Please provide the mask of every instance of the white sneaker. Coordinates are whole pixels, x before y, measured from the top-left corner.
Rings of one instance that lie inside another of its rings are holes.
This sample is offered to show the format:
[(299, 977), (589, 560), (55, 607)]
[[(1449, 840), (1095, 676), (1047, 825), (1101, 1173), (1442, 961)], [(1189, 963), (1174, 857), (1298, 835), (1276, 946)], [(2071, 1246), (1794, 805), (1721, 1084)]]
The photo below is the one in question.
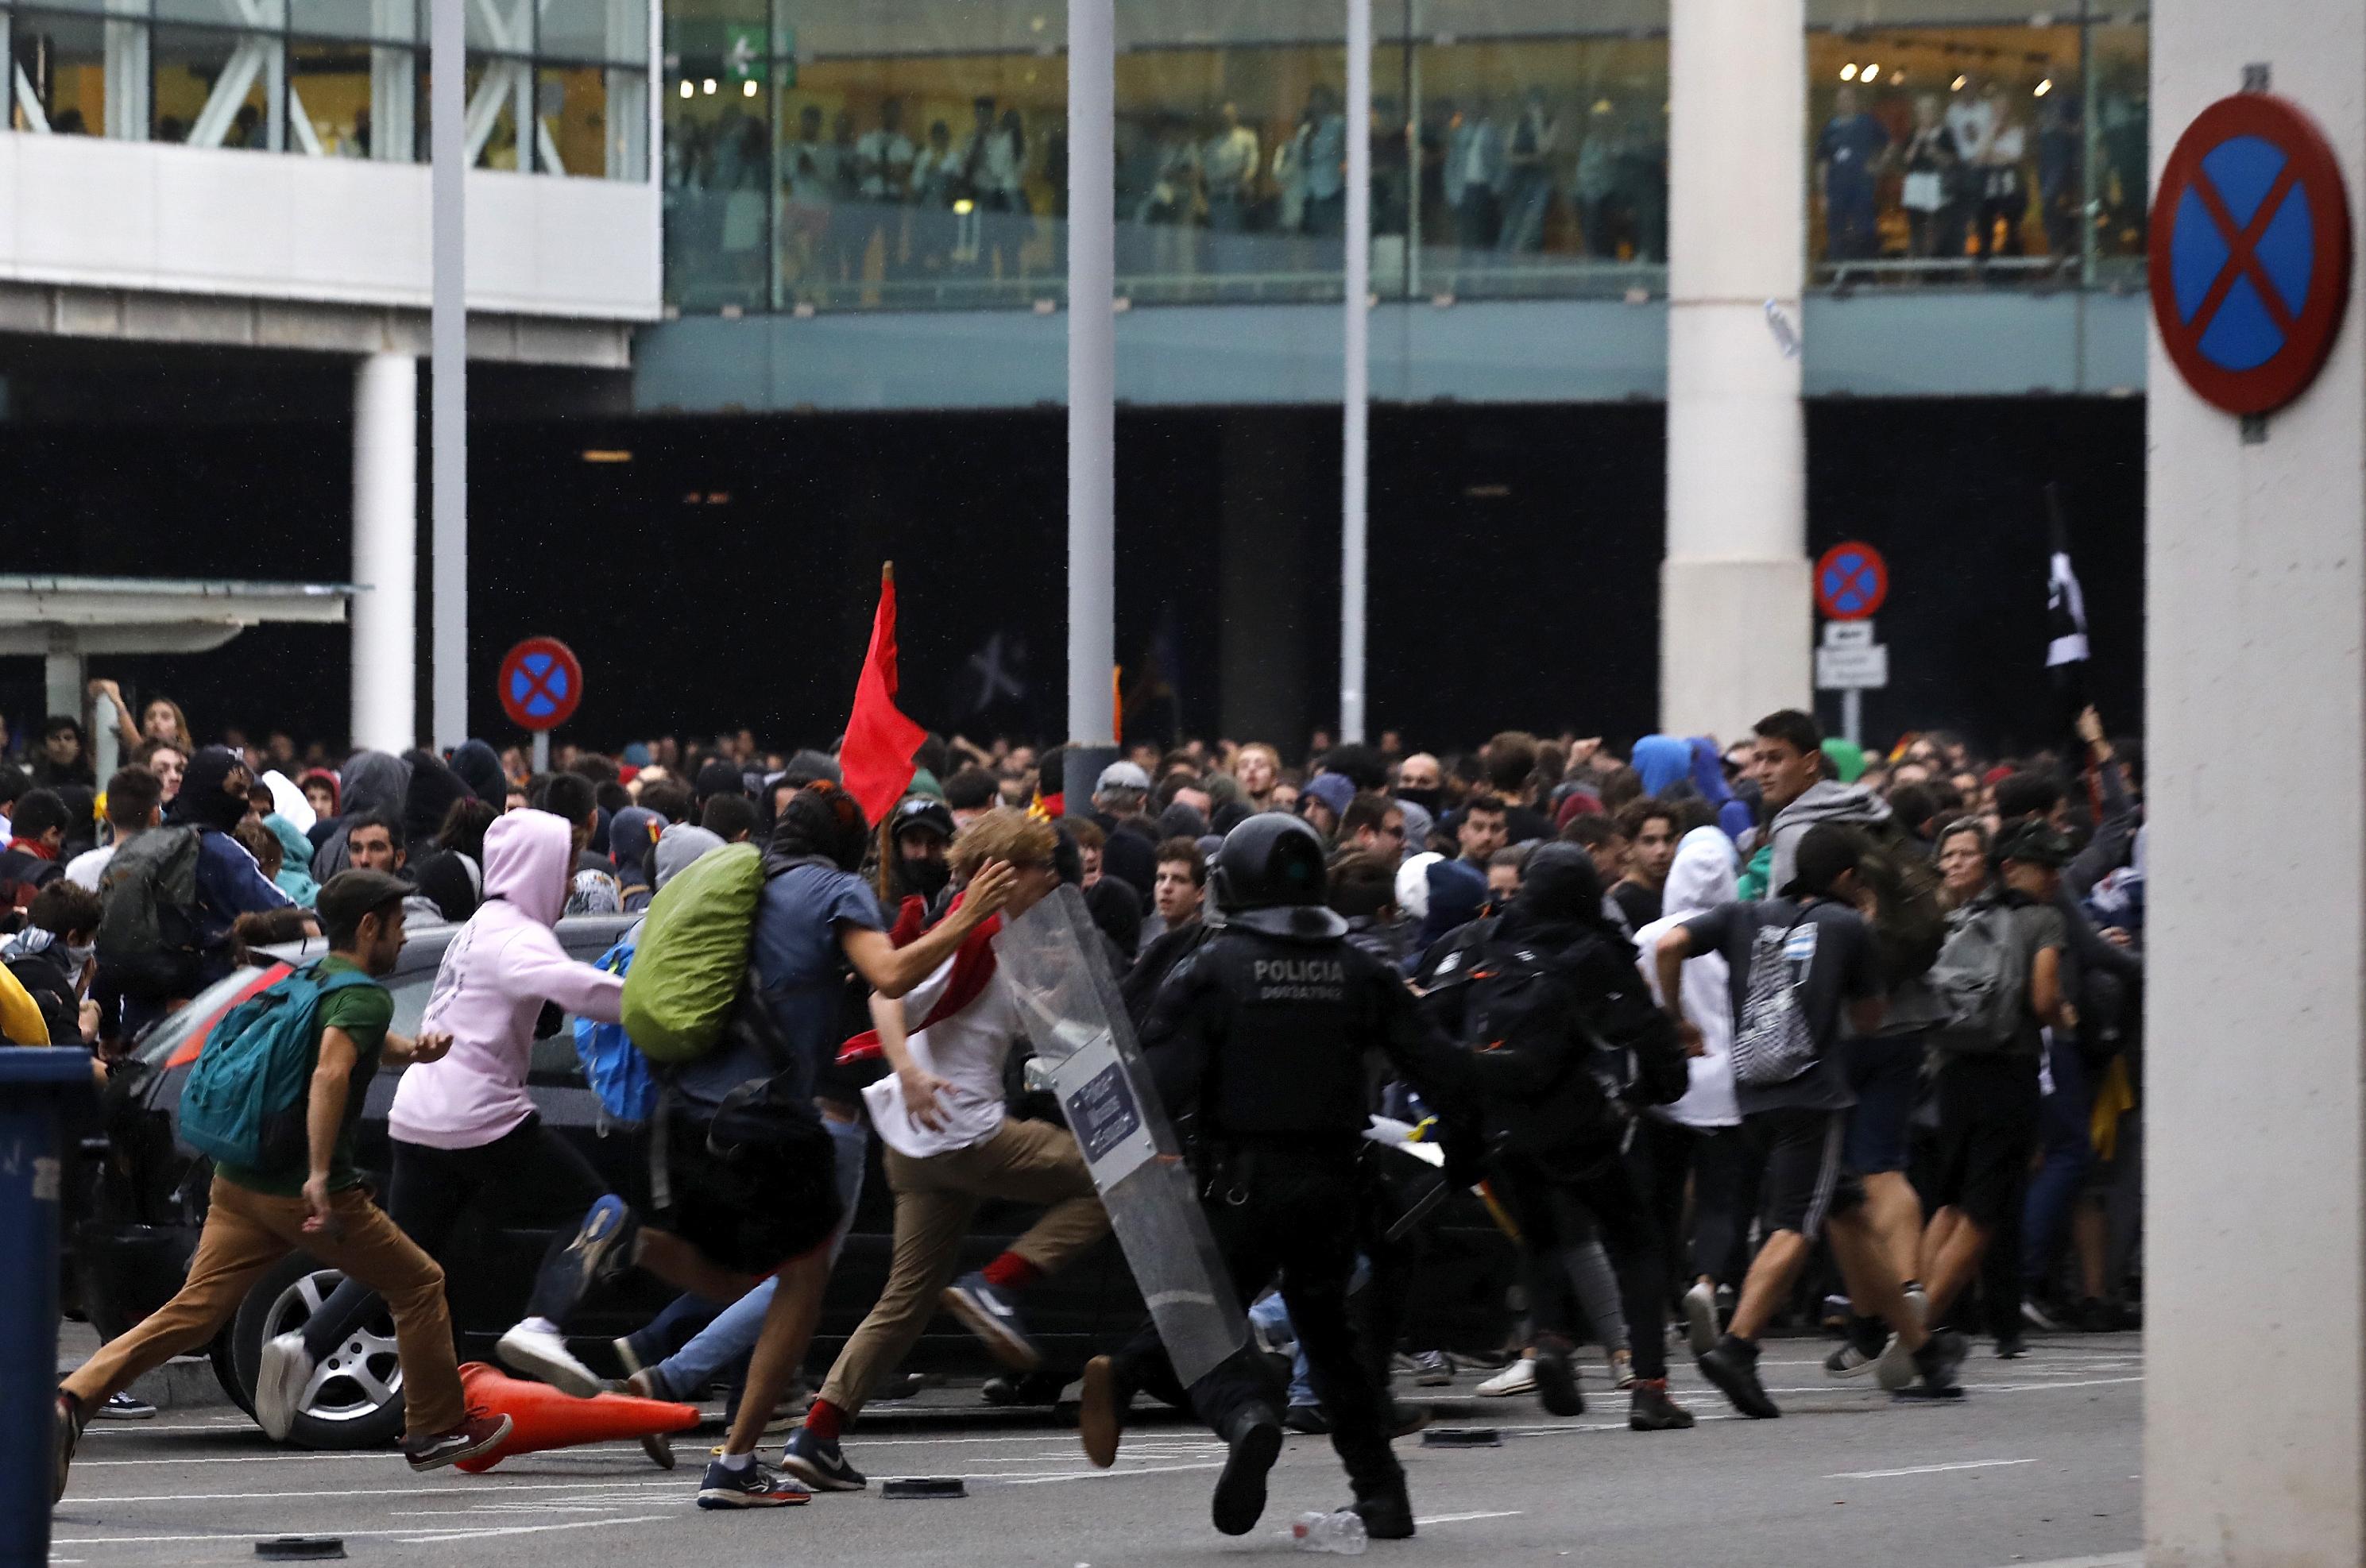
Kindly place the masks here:
[[(1902, 1336), (1892, 1334), (1887, 1346), (1875, 1366), (1876, 1380), (1885, 1391), (1897, 1392), (1913, 1384), (1918, 1375), (1911, 1352), (1906, 1349)], [(1905, 1292), (1905, 1301), (1920, 1325), (1928, 1327), (1929, 1305), (1927, 1296), (1919, 1285)]]
[(1523, 1356), (1494, 1375), (1480, 1383), (1476, 1387), (1476, 1393), (1482, 1397), (1506, 1397), (1529, 1394), (1537, 1391), (1536, 1364), (1533, 1357)]
[(1715, 1289), (1706, 1282), (1696, 1282), (1683, 1297), (1683, 1308), (1689, 1347), (1696, 1357), (1706, 1354), (1718, 1344), (1719, 1333)]
[(300, 1331), (290, 1331), (271, 1338), (262, 1348), (254, 1398), (254, 1410), (258, 1425), (273, 1441), (287, 1441), (315, 1368)]
[(606, 1385), (570, 1352), (560, 1334), (522, 1322), (510, 1329), (498, 1340), (495, 1349), (499, 1360), (513, 1370), (526, 1372), (575, 1397), (591, 1398), (604, 1391)]

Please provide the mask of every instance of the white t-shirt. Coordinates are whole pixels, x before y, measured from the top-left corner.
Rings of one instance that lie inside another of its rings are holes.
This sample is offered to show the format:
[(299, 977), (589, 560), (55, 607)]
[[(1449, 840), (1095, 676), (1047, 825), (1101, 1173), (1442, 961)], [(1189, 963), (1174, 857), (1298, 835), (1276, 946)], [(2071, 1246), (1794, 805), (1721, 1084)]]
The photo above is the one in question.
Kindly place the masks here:
[(110, 844), (89, 850), (77, 856), (67, 864), (64, 873), (67, 879), (93, 892), (98, 891), (106, 869), (116, 853), (118, 846)]
[[(980, 1144), (998, 1131), (1005, 1119), (1003, 1070), (1009, 1047), (1023, 1033), (1023, 1023), (998, 970), (968, 1006), (909, 1036), (908, 1051), (917, 1066), (954, 1086), (937, 1097), (944, 1128), (933, 1132), (913, 1120), (906, 1110), (900, 1080), (891, 1073), (862, 1092), (875, 1129), (885, 1145), (910, 1158), (923, 1159)], [(945, 993), (957, 960), (950, 958), (903, 999), (907, 1018), (913, 1023), (925, 1018)]]

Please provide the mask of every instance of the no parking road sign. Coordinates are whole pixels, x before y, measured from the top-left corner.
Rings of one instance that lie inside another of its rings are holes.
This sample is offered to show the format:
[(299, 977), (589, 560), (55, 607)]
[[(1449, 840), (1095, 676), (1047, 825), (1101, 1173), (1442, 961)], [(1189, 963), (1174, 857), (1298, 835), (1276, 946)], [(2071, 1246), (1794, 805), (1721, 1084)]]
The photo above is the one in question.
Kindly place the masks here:
[(1885, 602), (1888, 586), (1886, 561), (1879, 552), (1869, 545), (1854, 541), (1834, 545), (1819, 559), (1815, 570), (1815, 595), (1818, 608), (1829, 620), (1857, 621), (1871, 618)]
[(2206, 402), (2238, 416), (2265, 414), (2295, 400), (2321, 371), (2339, 331), (2349, 295), (2350, 218), (2335, 152), (2307, 115), (2289, 100), (2248, 91), (2206, 107), (2187, 129), (2167, 160), (2155, 202), (2148, 257), (2152, 303), (2165, 346), (2183, 378)]
[(567, 645), (554, 638), (537, 636), (519, 643), (503, 657), (499, 677), (499, 695), (505, 712), (515, 724), (538, 734), (566, 722), (579, 706), (583, 687), (580, 664)]

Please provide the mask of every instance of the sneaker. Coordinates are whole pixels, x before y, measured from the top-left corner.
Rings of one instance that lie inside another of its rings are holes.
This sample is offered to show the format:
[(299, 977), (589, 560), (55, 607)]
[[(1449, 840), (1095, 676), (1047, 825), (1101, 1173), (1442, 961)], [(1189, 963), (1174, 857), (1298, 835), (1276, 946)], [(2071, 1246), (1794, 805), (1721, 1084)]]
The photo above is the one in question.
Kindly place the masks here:
[(143, 1420), (152, 1418), (158, 1414), (158, 1407), (124, 1390), (111, 1395), (95, 1414), (95, 1418), (111, 1420)]
[(1568, 1344), (1548, 1340), (1538, 1345), (1535, 1356), (1535, 1383), (1540, 1405), (1550, 1415), (1565, 1418), (1582, 1415), (1585, 1409), (1577, 1371)]
[(632, 1397), (662, 1402), (676, 1402), (676, 1397), (665, 1382), (661, 1372), (653, 1366), (632, 1370), (616, 1390)]
[(1942, 1330), (1930, 1336), (1921, 1349), (1912, 1353), (1911, 1359), (1924, 1393), (1936, 1395), (1945, 1395), (1960, 1391), (1957, 1372), (1966, 1352), (1966, 1344), (1963, 1335), (1952, 1330)]
[(669, 1434), (654, 1433), (644, 1436), (638, 1439), (645, 1453), (659, 1469), (669, 1471), (676, 1469), (677, 1461)]
[(634, 1346), (630, 1336), (614, 1338), (611, 1342), (612, 1350), (628, 1380), (634, 1375), (644, 1371), (647, 1364), (642, 1361)]
[(1716, 1346), (1719, 1331), (1719, 1321), (1715, 1290), (1704, 1281), (1694, 1284), (1684, 1295), (1682, 1304), (1687, 1338), (1691, 1350), (1696, 1357), (1705, 1354)]
[(815, 1490), (854, 1491), (867, 1488), (867, 1478), (845, 1460), (838, 1440), (821, 1437), (807, 1428), (801, 1428), (789, 1438), (782, 1455), (781, 1467)]
[(53, 1503), (62, 1498), (82, 1427), (79, 1404), (73, 1395), (60, 1389), (55, 1398), (53, 1415)]
[(2029, 1327), (2041, 1333), (2053, 1334), (2064, 1331), (2060, 1321), (2051, 1315), (2033, 1297), (2024, 1294), (2021, 1308), (2022, 1320)]
[(1091, 1359), (1084, 1368), (1079, 1396), (1078, 1421), (1081, 1441), (1089, 1462), (1098, 1468), (1108, 1469), (1114, 1463), (1123, 1428), (1124, 1418), (1132, 1394), (1121, 1386), (1112, 1359), (1105, 1356)]
[(2026, 1338), (2015, 1328), (1998, 1337), (1995, 1343), (1995, 1354), (2000, 1359), (2011, 1360), (2020, 1359), (2027, 1354), (2028, 1349)]
[(1253, 1407), (1234, 1416), (1224, 1433), (1229, 1453), (1211, 1496), (1211, 1521), (1220, 1533), (1235, 1537), (1245, 1535), (1256, 1527), (1265, 1509), (1268, 1495), (1268, 1476), (1279, 1454), (1283, 1439), (1282, 1428), (1267, 1409)]
[(596, 1200), (585, 1212), (577, 1233), (561, 1254), (545, 1266), (544, 1283), (555, 1272), (564, 1277), (572, 1294), (568, 1299), (578, 1300), (597, 1283), (614, 1278), (629, 1266), (638, 1226), (632, 1209), (622, 1198), (611, 1193)]
[(422, 1439), (405, 1439), (401, 1446), (413, 1473), (424, 1473), (480, 1456), (498, 1446), (510, 1433), (513, 1424), (510, 1417), (473, 1409), (459, 1428)]
[[(1073, 1375), (1066, 1370), (1046, 1367), (1031, 1372), (998, 1375), (982, 1383), (979, 1395), (985, 1404), (999, 1406), (1057, 1406)], [(870, 1403), (879, 1403), (875, 1395)]]
[[(1883, 1350), (1876, 1367), (1876, 1383), (1886, 1391), (1895, 1393), (1906, 1387), (1914, 1381), (1916, 1372), (1911, 1354), (1906, 1350), (1901, 1338), (1892, 1335), (1887, 1347)], [(1905, 1303), (1919, 1325), (1927, 1327), (1929, 1319), (1929, 1300), (1920, 1284), (1909, 1284), (1904, 1293)]]
[(260, 1428), (276, 1442), (286, 1442), (316, 1366), (300, 1330), (277, 1335), (263, 1345), (254, 1393), (254, 1413)]
[(1454, 1380), (1453, 1366), (1444, 1351), (1431, 1350), (1414, 1355), (1412, 1368), (1415, 1387), (1437, 1387), (1449, 1385)]
[(1694, 1415), (1670, 1398), (1666, 1379), (1638, 1379), (1631, 1391), (1628, 1424), (1631, 1430), (1645, 1431), (1690, 1428), (1696, 1424)]
[(1294, 1404), (1288, 1406), (1283, 1417), (1283, 1424), (1289, 1430), (1310, 1436), (1326, 1435), (1332, 1430), (1332, 1423), (1318, 1405)]
[(1632, 1353), (1625, 1349), (1610, 1351), (1608, 1359), (1611, 1379), (1616, 1389), (1622, 1392), (1631, 1390), (1638, 1382)]
[(1358, 1487), (1347, 1509), (1362, 1519), (1369, 1540), (1408, 1540), (1415, 1534), (1415, 1520), (1405, 1486), (1400, 1478), (1394, 1484), (1369, 1489)]
[(1883, 1325), (1877, 1319), (1852, 1318), (1846, 1339), (1825, 1360), (1824, 1369), (1829, 1376), (1838, 1379), (1856, 1377), (1869, 1372), (1882, 1360), (1887, 1337)]
[(1030, 1371), (1041, 1364), (1042, 1356), (1026, 1332), (1021, 1319), (1007, 1293), (987, 1282), (982, 1271), (971, 1271), (946, 1288), (941, 1299), (943, 1306), (964, 1323), (1000, 1361), (1019, 1371)]
[(1536, 1363), (1533, 1356), (1523, 1356), (1494, 1375), (1479, 1383), (1475, 1391), (1480, 1396), (1492, 1398), (1523, 1395), (1536, 1391)]
[(1697, 1359), (1697, 1366), (1703, 1375), (1721, 1391), (1741, 1413), (1753, 1419), (1779, 1418), (1781, 1412), (1765, 1391), (1757, 1371), (1758, 1354), (1756, 1348), (1728, 1333), (1710, 1351)]
[(577, 1398), (591, 1398), (604, 1390), (604, 1383), (569, 1351), (563, 1337), (554, 1331), (523, 1321), (504, 1333), (495, 1345), (496, 1356), (504, 1365), (535, 1377)]
[(755, 1508), (802, 1505), (811, 1502), (812, 1493), (794, 1480), (777, 1473), (758, 1460), (738, 1470), (727, 1467), (718, 1456), (707, 1465), (695, 1500), (701, 1509)]

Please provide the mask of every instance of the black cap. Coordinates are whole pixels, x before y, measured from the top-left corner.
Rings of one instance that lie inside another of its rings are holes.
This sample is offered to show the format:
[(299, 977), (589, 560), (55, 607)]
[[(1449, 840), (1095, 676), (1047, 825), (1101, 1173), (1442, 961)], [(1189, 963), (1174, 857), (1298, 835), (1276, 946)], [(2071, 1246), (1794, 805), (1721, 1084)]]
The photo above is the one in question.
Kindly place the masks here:
[(2032, 818), (2002, 829), (1990, 848), (1991, 861), (1999, 865), (2008, 860), (2047, 868), (2061, 868), (2071, 857), (2068, 839), (2041, 818)]
[(321, 889), (314, 904), (327, 933), (355, 933), (365, 916), (401, 902), (414, 890), (411, 885), (390, 874), (366, 869), (350, 868), (333, 875)]
[(900, 802), (892, 815), (893, 832), (897, 837), (907, 831), (918, 830), (931, 832), (949, 842), (955, 834), (955, 825), (949, 808), (941, 801), (927, 796), (911, 796)]
[(1795, 853), (1793, 879), (1779, 891), (1783, 897), (1826, 896), (1840, 877), (1856, 868), (1861, 852), (1858, 834), (1840, 823), (1825, 823), (1810, 827), (1801, 839)]

